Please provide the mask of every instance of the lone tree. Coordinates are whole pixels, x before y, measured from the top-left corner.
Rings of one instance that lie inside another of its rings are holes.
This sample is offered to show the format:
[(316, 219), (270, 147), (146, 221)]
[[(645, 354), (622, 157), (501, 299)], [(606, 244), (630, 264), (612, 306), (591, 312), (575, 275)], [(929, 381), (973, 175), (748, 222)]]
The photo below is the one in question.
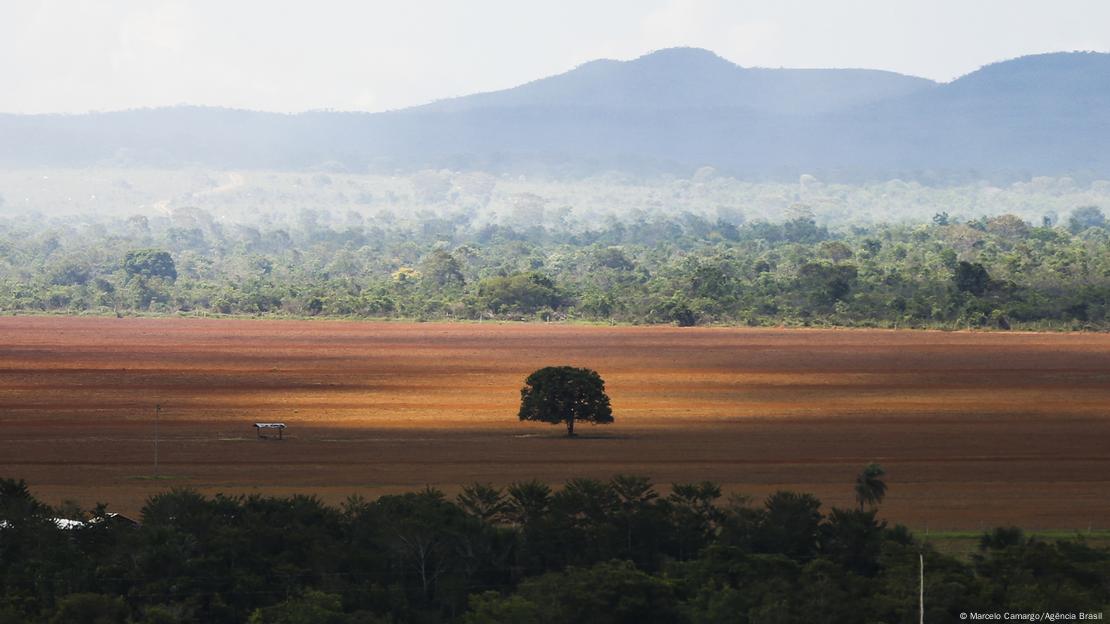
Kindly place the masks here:
[(613, 422), (609, 398), (605, 393), (603, 380), (597, 372), (590, 369), (565, 366), (539, 368), (527, 378), (521, 392), (520, 421), (528, 420), (546, 422), (553, 424), (566, 423), (568, 436), (574, 436), (575, 421), (584, 421), (596, 424), (607, 424)]
[(856, 479), (855, 490), (855, 496), (862, 513), (866, 504), (873, 506), (881, 502), (885, 495), (887, 485), (882, 479), (886, 472), (878, 463), (871, 463), (865, 467)]

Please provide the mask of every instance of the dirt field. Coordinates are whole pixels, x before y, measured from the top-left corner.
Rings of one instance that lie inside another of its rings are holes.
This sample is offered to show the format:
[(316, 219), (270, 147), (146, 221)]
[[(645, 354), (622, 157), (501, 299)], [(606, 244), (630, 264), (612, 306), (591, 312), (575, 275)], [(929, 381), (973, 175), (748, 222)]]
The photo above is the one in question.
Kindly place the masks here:
[[(757, 498), (781, 487), (816, 492), (829, 506), (850, 504), (852, 476), (867, 462), (878, 461), (888, 470), (889, 491), (882, 514), (918, 529), (971, 529), (1014, 523), (1030, 529), (1110, 529), (1110, 335), (602, 327), (510, 324), (422, 324), (170, 319), (0, 317), (0, 475), (27, 479), (44, 501), (108, 502), (117, 511), (135, 514), (149, 493), (185, 485), (207, 492), (314, 492), (329, 501), (436, 485), (450, 491), (475, 480), (503, 483), (535, 477), (556, 483), (573, 476), (607, 477), (620, 472), (649, 475), (658, 483), (710, 479)], [(606, 380), (617, 422), (605, 427), (581, 426), (583, 438), (564, 440), (558, 427), (516, 421), (520, 384), (531, 370), (556, 363), (595, 367)], [(289, 425), (284, 441), (256, 439), (252, 422), (281, 420)], [(154, 480), (154, 404), (160, 404), (159, 478)]]

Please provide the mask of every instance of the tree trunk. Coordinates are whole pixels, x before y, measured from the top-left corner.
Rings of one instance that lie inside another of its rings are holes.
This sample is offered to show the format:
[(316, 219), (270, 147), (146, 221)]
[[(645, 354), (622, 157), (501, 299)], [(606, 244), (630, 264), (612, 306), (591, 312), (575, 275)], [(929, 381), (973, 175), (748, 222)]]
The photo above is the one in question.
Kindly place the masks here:
[(568, 437), (575, 437), (574, 430), (574, 420), (573, 415), (567, 419), (567, 425)]

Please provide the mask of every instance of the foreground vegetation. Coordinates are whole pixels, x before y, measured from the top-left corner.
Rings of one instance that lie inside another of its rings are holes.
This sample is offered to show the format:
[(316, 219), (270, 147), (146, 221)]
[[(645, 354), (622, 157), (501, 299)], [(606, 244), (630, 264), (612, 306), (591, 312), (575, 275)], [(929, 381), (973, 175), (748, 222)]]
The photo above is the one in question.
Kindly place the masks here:
[[(889, 527), (863, 504), (881, 498), (871, 466), (855, 485), (861, 509), (824, 509), (812, 495), (781, 491), (758, 503), (737, 496), (725, 500), (713, 483), (675, 484), (664, 497), (643, 477), (617, 476), (607, 482), (574, 478), (557, 491), (537, 482), (518, 482), (504, 490), (474, 484), (452, 501), (434, 489), (367, 500), (352, 498), (336, 509), (312, 497), (204, 496), (183, 489), (157, 495), (148, 500), (138, 526), (98, 509), (51, 508), (34, 499), (23, 482), (0, 479), (0, 622), (474, 622), (917, 622), (918, 556), (924, 555), (926, 621), (957, 622), (962, 611), (1055, 612), (1100, 611), (1110, 604), (1110, 552), (1075, 540), (1050, 542), (1024, 536), (1019, 529), (996, 529), (980, 536), (978, 550), (967, 560), (944, 556), (900, 526)], [(59, 528), (58, 517), (84, 520), (84, 524)]]
[(45, 219), (23, 217), (0, 220), (0, 312), (179, 313), (439, 319), (521, 319), (693, 324), (807, 324), (848, 326), (1106, 329), (1110, 320), (1110, 225), (1096, 206), (1074, 210), (1065, 221), (1030, 224), (1011, 214), (959, 223), (941, 212), (930, 223), (825, 227), (802, 209), (785, 222), (744, 222), (741, 214), (722, 211), (715, 219), (693, 213), (628, 216), (590, 225), (553, 223), (540, 204), (533, 224), (521, 217), (509, 225), (471, 221), (465, 213), (425, 214), (411, 221), (365, 220), (353, 212), (344, 225), (313, 210), (303, 210), (294, 222), (258, 219), (252, 224), (225, 222), (200, 209), (179, 209), (164, 217)]

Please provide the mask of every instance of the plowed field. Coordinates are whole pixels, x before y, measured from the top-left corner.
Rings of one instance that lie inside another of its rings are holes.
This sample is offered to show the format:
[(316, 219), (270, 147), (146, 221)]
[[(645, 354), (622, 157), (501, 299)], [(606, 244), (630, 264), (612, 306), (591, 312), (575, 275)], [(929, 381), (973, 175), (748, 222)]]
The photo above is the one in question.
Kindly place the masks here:
[[(106, 502), (123, 513), (136, 513), (148, 493), (185, 485), (207, 492), (314, 492), (334, 503), (357, 491), (365, 496), (435, 485), (449, 491), (476, 480), (500, 483), (533, 477), (557, 483), (574, 476), (607, 477), (619, 472), (649, 475), (659, 484), (707, 479), (758, 497), (782, 487), (814, 492), (829, 505), (850, 505), (853, 474), (871, 460), (887, 468), (889, 491), (882, 515), (915, 528), (966, 529), (1013, 523), (1032, 529), (1110, 528), (1110, 335), (580, 326), (525, 324), (427, 324), (178, 319), (0, 317), (0, 475), (26, 479), (45, 501)], [(555, 363), (598, 369), (606, 381), (616, 420), (612, 426), (580, 426), (581, 438), (565, 440), (559, 427), (516, 421), (521, 381), (534, 369)], [(256, 439), (252, 423), (277, 420), (288, 424), (284, 441)], [(154, 474), (155, 404), (161, 405), (158, 433), (159, 479)]]

